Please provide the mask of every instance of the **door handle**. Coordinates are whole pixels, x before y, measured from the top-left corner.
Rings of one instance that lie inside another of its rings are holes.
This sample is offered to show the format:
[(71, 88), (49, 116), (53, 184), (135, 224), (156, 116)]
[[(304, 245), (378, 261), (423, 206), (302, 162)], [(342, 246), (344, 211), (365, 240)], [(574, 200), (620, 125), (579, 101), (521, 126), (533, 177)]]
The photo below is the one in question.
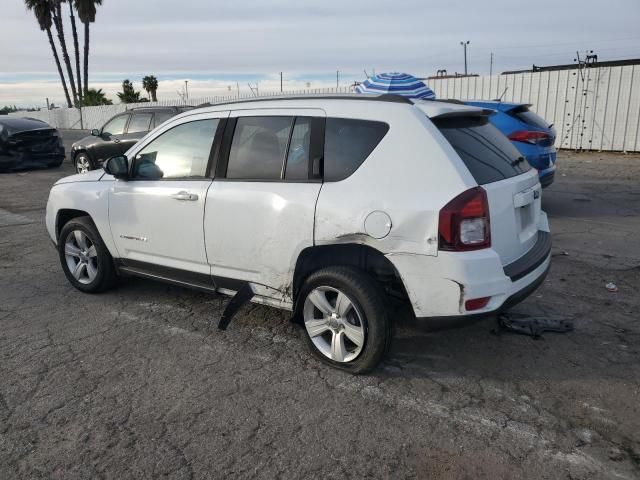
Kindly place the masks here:
[(177, 193), (172, 195), (171, 194), (171, 198), (182, 201), (197, 201), (199, 197), (198, 196), (197, 194), (190, 193), (186, 191), (181, 191)]

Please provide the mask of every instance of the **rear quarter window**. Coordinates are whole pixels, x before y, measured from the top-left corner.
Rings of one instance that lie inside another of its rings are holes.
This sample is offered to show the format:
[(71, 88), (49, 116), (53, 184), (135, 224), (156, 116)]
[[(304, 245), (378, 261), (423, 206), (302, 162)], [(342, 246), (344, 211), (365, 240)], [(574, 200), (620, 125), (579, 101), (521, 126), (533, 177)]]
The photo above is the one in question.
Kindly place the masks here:
[(496, 127), (489, 123), (487, 117), (475, 117), (461, 117), (434, 119), (434, 123), (458, 154), (478, 184), (488, 184), (519, 175), (530, 170), (530, 166), (508, 139)]
[(377, 146), (389, 130), (389, 126), (383, 122), (354, 119), (332, 118), (327, 118), (325, 130), (324, 159), (324, 181), (333, 182), (343, 180), (355, 172)]

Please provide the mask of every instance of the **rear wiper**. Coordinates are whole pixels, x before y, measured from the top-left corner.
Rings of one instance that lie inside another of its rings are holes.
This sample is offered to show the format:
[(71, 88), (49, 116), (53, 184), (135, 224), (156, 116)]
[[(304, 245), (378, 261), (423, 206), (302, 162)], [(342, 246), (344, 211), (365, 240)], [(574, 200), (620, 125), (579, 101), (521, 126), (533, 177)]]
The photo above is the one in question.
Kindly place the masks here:
[(515, 167), (517, 165), (521, 162), (525, 160), (525, 158), (521, 156), (515, 159), (516, 160), (511, 161), (511, 166)]

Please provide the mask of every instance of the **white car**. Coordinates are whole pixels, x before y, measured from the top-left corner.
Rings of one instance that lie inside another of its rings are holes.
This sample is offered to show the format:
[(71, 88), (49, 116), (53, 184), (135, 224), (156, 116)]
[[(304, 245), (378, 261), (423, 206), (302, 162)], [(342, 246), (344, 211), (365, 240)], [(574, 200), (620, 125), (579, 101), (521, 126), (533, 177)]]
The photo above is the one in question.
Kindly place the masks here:
[(312, 352), (331, 365), (359, 374), (377, 365), (390, 345), (392, 319), (386, 307), (390, 295), (408, 302), (418, 320), (425, 324), (500, 311), (525, 298), (542, 282), (549, 268), (551, 244), (547, 217), (541, 210), (539, 178), (505, 137), (486, 120), (491, 110), (435, 101), (414, 101), (392, 95), (362, 96), (291, 97), (237, 102), (204, 107), (181, 114), (153, 130), (123, 156), (108, 159), (104, 170), (60, 179), (50, 191), (46, 219), (47, 229), (58, 249), (63, 271), (73, 286), (84, 292), (97, 292), (112, 286), (119, 274), (131, 274), (235, 296), (221, 322), (225, 325), (243, 302), (248, 300), (292, 311), (303, 325)]

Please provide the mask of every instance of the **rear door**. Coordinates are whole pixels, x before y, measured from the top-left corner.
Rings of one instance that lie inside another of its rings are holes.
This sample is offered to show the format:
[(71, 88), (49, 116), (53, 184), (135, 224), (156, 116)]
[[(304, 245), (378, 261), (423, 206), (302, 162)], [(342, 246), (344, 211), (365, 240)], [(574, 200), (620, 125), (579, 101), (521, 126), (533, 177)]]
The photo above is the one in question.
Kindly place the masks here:
[(314, 178), (312, 164), (322, 156), (322, 131), (324, 127), (324, 111), (313, 109), (265, 110), (232, 110), (225, 132), (221, 157), (213, 184), (208, 193), (204, 227), (207, 253), (216, 285), (221, 288), (234, 289), (232, 279), (239, 279), (252, 282), (257, 295), (283, 299), (283, 306), (289, 301), (291, 293), (288, 289), (298, 255), (305, 248), (313, 245), (315, 205), (322, 184), (320, 178)]
[(536, 171), (532, 169), (507, 138), (483, 116), (467, 116), (437, 119), (433, 121), (458, 154), (477, 182), (487, 193), (490, 210), (491, 234), (492, 248), (499, 253), (503, 266), (520, 257), (533, 247), (537, 239), (539, 230), (548, 231), (546, 216), (541, 210), (541, 190)]

